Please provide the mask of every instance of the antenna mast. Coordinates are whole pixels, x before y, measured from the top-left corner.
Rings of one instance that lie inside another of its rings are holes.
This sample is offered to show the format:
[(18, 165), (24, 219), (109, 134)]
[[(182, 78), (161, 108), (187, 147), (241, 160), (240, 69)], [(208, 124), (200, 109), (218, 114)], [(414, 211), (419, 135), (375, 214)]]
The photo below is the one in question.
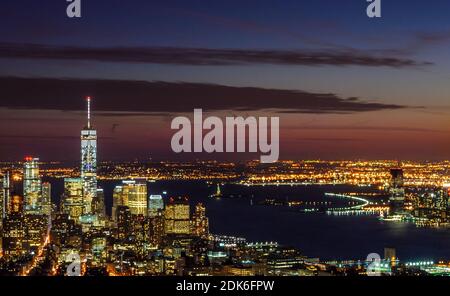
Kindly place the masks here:
[(86, 98), (87, 102), (87, 128), (90, 129), (91, 127), (91, 97), (89, 96)]

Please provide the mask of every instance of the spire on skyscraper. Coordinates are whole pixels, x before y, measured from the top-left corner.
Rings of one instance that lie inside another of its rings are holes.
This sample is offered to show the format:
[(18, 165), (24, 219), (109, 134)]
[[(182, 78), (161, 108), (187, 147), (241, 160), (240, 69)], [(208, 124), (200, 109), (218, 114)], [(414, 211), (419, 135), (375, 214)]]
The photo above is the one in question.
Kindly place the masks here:
[(90, 105), (91, 101), (91, 97), (89, 96), (86, 97), (87, 105), (87, 128), (90, 129), (91, 127), (91, 107)]

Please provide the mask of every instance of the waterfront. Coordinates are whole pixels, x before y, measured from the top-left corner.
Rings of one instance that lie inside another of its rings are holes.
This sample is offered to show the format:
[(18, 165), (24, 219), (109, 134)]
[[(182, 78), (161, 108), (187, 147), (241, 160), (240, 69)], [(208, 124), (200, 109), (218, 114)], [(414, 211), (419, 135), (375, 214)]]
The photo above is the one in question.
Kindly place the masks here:
[[(375, 252), (382, 255), (385, 247), (396, 247), (399, 259), (403, 261), (449, 259), (448, 252), (450, 245), (450, 228), (421, 228), (409, 223), (379, 221), (378, 215), (363, 215), (335, 216), (322, 213), (302, 213), (298, 210), (285, 206), (271, 206), (257, 205), (257, 202), (267, 197), (296, 200), (321, 201), (328, 201), (331, 199), (324, 196), (324, 192), (365, 192), (376, 191), (370, 188), (343, 185), (333, 186), (326, 185), (292, 186), (257, 186), (225, 185), (221, 187), (224, 197), (219, 199), (209, 197), (216, 189), (215, 184), (208, 184), (202, 181), (159, 181), (148, 183), (149, 194), (160, 194), (166, 190), (168, 196), (188, 196), (192, 202), (204, 202), (210, 222), (210, 233), (244, 237), (251, 241), (276, 241), (282, 244), (297, 247), (308, 257), (318, 257), (322, 260), (330, 260), (365, 259), (368, 254)], [(105, 189), (105, 198), (106, 208), (110, 210), (112, 205), (112, 190), (119, 181), (102, 181), (100, 185)], [(57, 203), (62, 192), (62, 179), (53, 179), (53, 200)], [(253, 205), (250, 204), (253, 195)]]

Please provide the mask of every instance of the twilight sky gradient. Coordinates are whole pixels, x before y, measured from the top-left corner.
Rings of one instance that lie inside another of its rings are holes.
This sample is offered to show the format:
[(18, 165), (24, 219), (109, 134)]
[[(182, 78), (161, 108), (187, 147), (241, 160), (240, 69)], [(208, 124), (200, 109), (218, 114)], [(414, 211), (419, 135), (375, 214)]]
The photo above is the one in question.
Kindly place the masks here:
[(422, 1), (382, 0), (382, 19), (369, 19), (365, 12), (367, 4), (366, 0), (272, 0), (218, 1), (82, 0), (82, 19), (68, 19), (65, 13), (67, 2), (63, 0), (17, 0), (1, 2), (0, 40), (0, 160), (17, 160), (28, 154), (37, 156), (44, 160), (79, 160), (79, 131), (84, 125), (84, 96), (94, 96), (94, 123), (99, 133), (99, 155), (101, 160), (121, 160), (139, 158), (169, 159), (176, 160), (203, 157), (211, 159), (241, 159), (258, 155), (175, 155), (170, 148), (170, 122), (174, 116), (192, 113), (194, 108), (202, 108), (215, 115), (277, 116), (281, 118), (280, 144), (281, 158), (308, 159), (312, 158), (333, 159), (450, 159), (450, 2), (445, 0)]

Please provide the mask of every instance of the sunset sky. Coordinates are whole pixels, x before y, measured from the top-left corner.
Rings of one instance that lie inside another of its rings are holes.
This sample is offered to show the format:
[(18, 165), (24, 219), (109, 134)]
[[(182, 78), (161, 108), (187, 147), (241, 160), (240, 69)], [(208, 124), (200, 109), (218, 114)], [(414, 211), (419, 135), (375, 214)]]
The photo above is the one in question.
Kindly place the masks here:
[(216, 1), (82, 0), (82, 18), (69, 19), (65, 12), (68, 2), (61, 0), (16, 0), (1, 2), (0, 40), (0, 160), (20, 160), (25, 155), (33, 155), (45, 160), (79, 160), (79, 132), (84, 124), (85, 95), (93, 96), (94, 124), (99, 134), (99, 156), (100, 160), (157, 159), (179, 160), (199, 157), (213, 159), (241, 159), (257, 155), (176, 155), (171, 151), (170, 140), (173, 133), (169, 125), (173, 118), (182, 114), (191, 114), (194, 108), (202, 108), (211, 115), (280, 116), (280, 150), (282, 159), (406, 159), (431, 160), (450, 159), (450, 2), (446, 0), (420, 1), (382, 0), (382, 18), (373, 20), (366, 16), (366, 0), (274, 0)]

